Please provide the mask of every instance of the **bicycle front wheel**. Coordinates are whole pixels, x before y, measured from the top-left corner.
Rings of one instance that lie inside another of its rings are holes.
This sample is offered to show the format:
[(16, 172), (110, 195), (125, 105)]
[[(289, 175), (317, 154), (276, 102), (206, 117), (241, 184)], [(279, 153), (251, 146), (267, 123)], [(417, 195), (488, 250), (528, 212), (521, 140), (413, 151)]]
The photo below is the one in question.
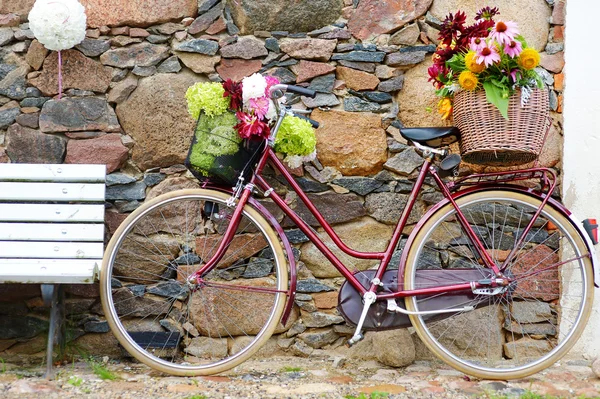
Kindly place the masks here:
[[(406, 308), (412, 311), (459, 308), (473, 306), (474, 310), (443, 314), (411, 316), (411, 321), (420, 338), (433, 353), (456, 369), (477, 377), (488, 379), (516, 379), (535, 373), (553, 364), (569, 350), (580, 336), (589, 317), (593, 298), (593, 272), (588, 250), (582, 237), (563, 213), (546, 203), (531, 230), (527, 234), (504, 273), (512, 281), (510, 285), (490, 292), (472, 290), (406, 298)], [(407, 258), (405, 274), (405, 289), (409, 290), (483, 280), (493, 277), (490, 269), (486, 268), (458, 222), (455, 208), (449, 203), (430, 217), (416, 235)], [(495, 263), (500, 266), (525, 232), (526, 227), (541, 204), (540, 198), (515, 192), (495, 190), (469, 194), (456, 201), (471, 227)]]
[(131, 355), (152, 368), (171, 374), (184, 376), (214, 374), (230, 369), (244, 361), (260, 348), (278, 327), (287, 297), (288, 279), (286, 262), (279, 239), (263, 216), (249, 205), (244, 206), (241, 220), (227, 249), (215, 268), (196, 281), (189, 281), (189, 276), (212, 258), (231, 220), (235, 207), (226, 207), (227, 195), (216, 191), (199, 189), (177, 191), (165, 194), (145, 203), (128, 217), (114, 234), (106, 250), (101, 276), (101, 298), (106, 319), (118, 340)]

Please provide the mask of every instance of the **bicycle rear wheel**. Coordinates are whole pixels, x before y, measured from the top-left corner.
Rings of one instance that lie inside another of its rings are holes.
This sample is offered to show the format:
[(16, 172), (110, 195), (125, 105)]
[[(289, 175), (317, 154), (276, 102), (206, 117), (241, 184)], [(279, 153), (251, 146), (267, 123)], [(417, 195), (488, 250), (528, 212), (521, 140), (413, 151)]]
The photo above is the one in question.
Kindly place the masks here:
[(240, 364), (260, 348), (278, 327), (286, 300), (288, 283), (286, 260), (278, 237), (264, 218), (248, 205), (244, 208), (241, 221), (227, 250), (215, 268), (196, 282), (189, 282), (187, 277), (211, 259), (223, 237), (235, 208), (228, 208), (225, 202), (230, 197), (224, 193), (208, 190), (181, 190), (162, 195), (144, 204), (130, 215), (114, 234), (106, 250), (101, 276), (101, 296), (104, 313), (113, 333), (128, 352), (140, 361), (158, 370), (175, 375), (202, 375), (219, 373)]
[[(535, 373), (553, 364), (569, 350), (580, 336), (589, 317), (593, 298), (593, 272), (588, 250), (584, 240), (563, 213), (546, 204), (531, 230), (526, 236), (515, 257), (503, 273), (514, 281), (506, 288), (493, 293), (467, 291), (406, 298), (406, 308), (413, 311), (473, 306), (475, 310), (447, 314), (411, 316), (411, 321), (420, 338), (434, 354), (457, 369), (471, 375), (488, 379), (516, 379)], [(458, 223), (455, 209), (449, 203), (430, 217), (417, 234), (408, 254), (405, 273), (405, 289), (409, 290), (427, 287), (447, 285), (487, 279), (492, 275), (479, 258), (472, 244)], [(515, 192), (495, 190), (470, 194), (456, 200), (460, 209), (496, 264), (501, 265), (524, 232), (524, 228), (542, 203), (539, 198)]]

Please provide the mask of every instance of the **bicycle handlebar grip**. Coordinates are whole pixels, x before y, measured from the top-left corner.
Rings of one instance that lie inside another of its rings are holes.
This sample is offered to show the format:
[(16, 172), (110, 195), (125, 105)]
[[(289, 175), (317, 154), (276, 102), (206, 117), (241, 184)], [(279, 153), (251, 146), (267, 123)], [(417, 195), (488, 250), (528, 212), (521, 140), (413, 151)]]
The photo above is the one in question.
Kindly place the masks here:
[(306, 120), (311, 123), (312, 127), (316, 129), (320, 126), (319, 122), (316, 121), (308, 117), (301, 115), (294, 115), (297, 117)]
[(317, 92), (313, 90), (298, 86), (290, 85), (287, 86), (287, 91), (290, 92), (303, 96), (311, 98), (315, 98)]

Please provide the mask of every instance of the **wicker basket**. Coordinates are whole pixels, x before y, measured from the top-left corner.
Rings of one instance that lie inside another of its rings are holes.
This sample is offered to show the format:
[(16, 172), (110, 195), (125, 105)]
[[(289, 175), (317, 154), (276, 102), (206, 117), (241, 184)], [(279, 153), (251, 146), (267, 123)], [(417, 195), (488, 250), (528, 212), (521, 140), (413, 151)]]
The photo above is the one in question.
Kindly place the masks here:
[(188, 154), (184, 164), (199, 181), (209, 183), (213, 185), (232, 187), (236, 185), (239, 176), (243, 173), (245, 179), (248, 180), (253, 170), (254, 164), (264, 145), (264, 141), (240, 140), (236, 132), (225, 134), (223, 129), (218, 129), (210, 123), (202, 123), (202, 119), (207, 117), (201, 113), (195, 128)]
[(521, 108), (520, 90), (509, 98), (508, 121), (503, 117), (495, 106), (487, 102), (484, 90), (472, 91), (461, 91), (455, 95), (453, 115), (454, 123), (461, 131), (461, 140), (460, 147), (463, 160), (470, 163), (498, 166), (511, 166), (527, 163), (535, 160), (539, 156), (550, 121), (549, 116), (549, 97), (546, 89), (534, 89), (528, 102)]

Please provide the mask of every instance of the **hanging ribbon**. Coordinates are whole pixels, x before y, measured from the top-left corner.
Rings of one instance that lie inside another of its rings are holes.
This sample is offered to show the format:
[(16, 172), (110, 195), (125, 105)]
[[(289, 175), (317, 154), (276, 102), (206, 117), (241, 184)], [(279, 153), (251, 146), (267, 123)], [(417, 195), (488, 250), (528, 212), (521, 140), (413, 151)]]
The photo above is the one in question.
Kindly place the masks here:
[(62, 91), (63, 93), (62, 84), (62, 63), (61, 50), (58, 50), (58, 92), (59, 90), (58, 97), (59, 101), (62, 97)]

